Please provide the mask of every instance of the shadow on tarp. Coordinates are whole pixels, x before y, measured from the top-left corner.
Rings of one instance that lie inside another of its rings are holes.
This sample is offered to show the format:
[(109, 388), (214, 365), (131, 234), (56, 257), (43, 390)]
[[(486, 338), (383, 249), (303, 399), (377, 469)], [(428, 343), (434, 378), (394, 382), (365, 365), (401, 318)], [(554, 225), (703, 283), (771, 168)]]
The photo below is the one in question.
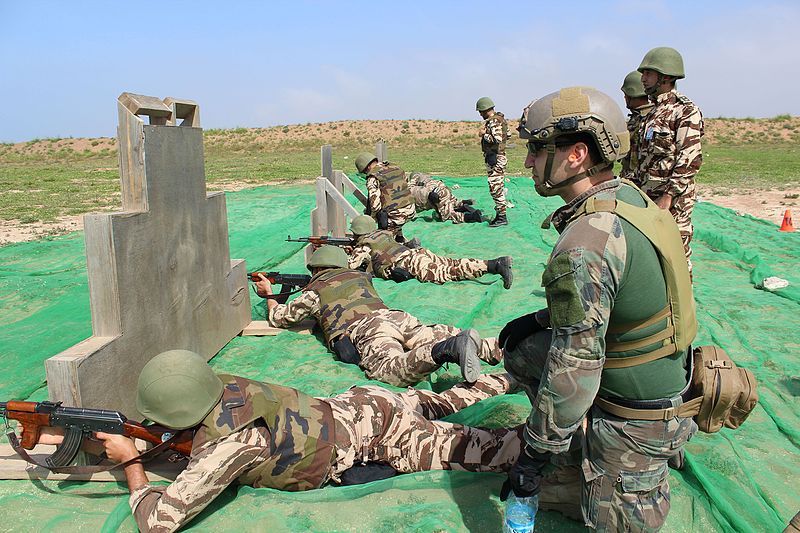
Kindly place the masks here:
[[(800, 233), (780, 233), (774, 225), (702, 202), (695, 209), (695, 288), (700, 325), (698, 344), (714, 343), (724, 348), (741, 366), (752, 369), (759, 381), (760, 404), (740, 430), (698, 435), (687, 445), (688, 469), (670, 476), (672, 510), (663, 531), (780, 531), (800, 507), (796, 481), (800, 476), (800, 358), (800, 335), (797, 330), (800, 301)], [(358, 487), (330, 488), (298, 494), (262, 489), (230, 488), (192, 523), (192, 530), (212, 531), (499, 531), (501, 475), (433, 472), (408, 475)], [(541, 222), (561, 201), (537, 197), (528, 178), (513, 178), (508, 186), (515, 208), (509, 210), (510, 226), (492, 229), (485, 224), (434, 223), (426, 213), (406, 226), (407, 236), (419, 236), (425, 246), (442, 255), (485, 258), (513, 254), (515, 279), (513, 289), (505, 292), (497, 275), (476, 281), (441, 285), (376, 281), (376, 287), (389, 306), (404, 309), (427, 323), (443, 323), (477, 328), (483, 336), (495, 336), (508, 320), (546, 305), (540, 285), (541, 272), (558, 234), (538, 228)], [(82, 233), (0, 248), (0, 398), (44, 400), (44, 359), (90, 336), (91, 325)], [(285, 242), (286, 235), (307, 235), (314, 196), (312, 186), (266, 186), (227, 195), (231, 257), (245, 259), (250, 269), (305, 273), (303, 244)], [(135, 531), (126, 496), (112, 494), (121, 488), (114, 483), (86, 483), (77, 487), (25, 481), (0, 481), (0, 514), (11, 518), (0, 522), (0, 531)], [(235, 337), (210, 363), (217, 370), (296, 387), (309, 394), (325, 397), (341, 392), (353, 385), (371, 383), (357, 367), (337, 362), (316, 336), (286, 332), (274, 337)], [(447, 418), (453, 422), (489, 427), (512, 426), (523, 422), (531, 407), (524, 394), (493, 398)], [(462, 178), (444, 180), (461, 186), (456, 195), (475, 198), (479, 209), (492, 213), (485, 179)], [(555, 513), (541, 513), (536, 531), (580, 530), (582, 526)], [(458, 380), (458, 369), (452, 364), (417, 386), (441, 391)], [(769, 274), (787, 279), (791, 286), (773, 293), (753, 288), (754, 280)], [(254, 297), (253, 318), (264, 318), (265, 304)], [(103, 496), (89, 499), (78, 493), (89, 491)]]

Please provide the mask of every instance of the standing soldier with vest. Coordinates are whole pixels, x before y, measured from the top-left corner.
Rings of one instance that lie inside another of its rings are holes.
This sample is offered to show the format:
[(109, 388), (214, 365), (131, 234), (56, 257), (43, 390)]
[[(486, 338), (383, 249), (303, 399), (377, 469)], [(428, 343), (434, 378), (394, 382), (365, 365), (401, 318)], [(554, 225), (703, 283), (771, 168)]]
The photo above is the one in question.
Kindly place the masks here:
[[(371, 283), (371, 274), (347, 268), (347, 254), (335, 246), (323, 245), (312, 254), (308, 266), (312, 273), (311, 281), (303, 290), (301, 295), (286, 304), (279, 304), (273, 299), (267, 299), (269, 323), (275, 327), (289, 327), (312, 315), (318, 322), (328, 345), (341, 361), (360, 365), (369, 379), (375, 379), (397, 386), (414, 385), (446, 363), (459, 364), (464, 381), (474, 383), (480, 376), (480, 359), (496, 366), (503, 358), (496, 338), (482, 340), (475, 329), (462, 330), (448, 325), (423, 325), (418, 319), (403, 311), (390, 309), (384, 303)], [(263, 297), (273, 294), (269, 280), (262, 276), (262, 280), (256, 283), (256, 293)]]
[[(317, 489), (328, 482), (351, 484), (392, 476), (391, 470), (402, 473), (430, 470), (461, 470), (477, 472), (503, 472), (513, 464), (520, 450), (520, 429), (479, 429), (435, 420), (494, 396), (508, 392), (511, 383), (507, 374), (486, 375), (473, 385), (458, 385), (441, 393), (413, 389), (397, 394), (377, 386), (358, 386), (331, 398), (313, 398), (295, 389), (225, 374), (216, 374), (200, 356), (187, 350), (173, 350), (157, 355), (144, 366), (138, 380), (137, 409), (151, 421), (174, 430), (186, 430), (194, 433), (190, 460), (185, 470), (169, 486), (151, 485), (140, 461), (124, 467), (130, 495), (130, 507), (139, 530), (145, 533), (175, 531), (190, 521), (232, 483), (290, 491)], [(97, 432), (109, 460), (119, 463), (137, 459), (139, 452), (129, 437)], [(55, 428), (45, 428), (37, 441), (41, 444), (61, 444), (64, 435)], [(370, 477), (372, 465), (383, 465), (388, 474)]]
[(642, 188), (659, 207), (669, 210), (679, 227), (690, 274), (692, 270), (690, 242), (693, 234), (692, 213), (696, 198), (695, 177), (702, 163), (701, 138), (703, 134), (703, 119), (700, 109), (687, 97), (676, 90), (676, 80), (685, 78), (682, 57), (674, 48), (660, 47), (649, 50), (638, 68), (645, 91), (655, 106), (645, 117), (640, 128), (637, 179)]
[(631, 180), (641, 188), (642, 184), (636, 177), (636, 171), (638, 166), (639, 132), (643, 119), (654, 106), (650, 101), (644, 89), (641, 79), (641, 74), (637, 71), (632, 71), (625, 78), (621, 89), (624, 95), (626, 106), (629, 111), (627, 126), (630, 138), (630, 150), (621, 160), (622, 167), (620, 178)]
[[(504, 489), (522, 497), (539, 493), (540, 507), (559, 511), (599, 531), (657, 531), (663, 524), (669, 510), (668, 460), (677, 455), (698, 428), (693, 419), (675, 416), (689, 388), (691, 360), (690, 346), (697, 329), (692, 288), (678, 229), (671, 216), (648, 199), (640, 190), (613, 176), (613, 164), (628, 151), (628, 133), (621, 110), (608, 95), (588, 87), (569, 87), (535, 100), (523, 111), (519, 135), (529, 143), (525, 166), (531, 169), (537, 192), (544, 196), (559, 195), (566, 203), (548, 218), (560, 234), (541, 277), (548, 307), (508, 322), (499, 336), (505, 351), (505, 367), (527, 392), (533, 407), (524, 432), (525, 445)], [(556, 465), (556, 470), (543, 474), (548, 464)]]
[(414, 172), (409, 175), (408, 184), (415, 201), (416, 214), (433, 208), (441, 221), (451, 221), (456, 224), (466, 222), (482, 222), (482, 212), (472, 207), (473, 200), (459, 200), (445, 183), (440, 180), (434, 179), (429, 174)]
[(423, 247), (409, 248), (396, 242), (390, 232), (378, 229), (373, 220), (364, 214), (353, 219), (350, 227), (356, 242), (348, 260), (348, 267), (356, 270), (366, 266), (366, 271), (378, 277), (399, 282), (414, 278), (421, 282), (442, 283), (475, 279), (487, 274), (498, 274), (502, 277), (505, 289), (509, 289), (513, 283), (512, 260), (511, 256), (503, 256), (492, 260), (464, 259), (453, 259), (437, 255)]
[(367, 212), (377, 223), (380, 228), (391, 231), (398, 242), (405, 242), (401, 227), (408, 221), (414, 218), (416, 213), (414, 199), (410, 191), (406, 180), (404, 171), (398, 166), (388, 162), (379, 162), (373, 154), (368, 152), (363, 152), (356, 157), (355, 164), (358, 172), (366, 175), (366, 185), (368, 192), (368, 203)]
[(487, 170), (489, 191), (495, 203), (496, 216), (489, 224), (490, 228), (508, 224), (506, 210), (508, 205), (505, 195), (505, 171), (507, 160), (505, 152), (506, 142), (508, 138), (508, 127), (507, 122), (502, 113), (495, 111), (495, 103), (488, 97), (481, 97), (476, 104), (476, 109), (484, 120), (479, 133), (482, 150)]

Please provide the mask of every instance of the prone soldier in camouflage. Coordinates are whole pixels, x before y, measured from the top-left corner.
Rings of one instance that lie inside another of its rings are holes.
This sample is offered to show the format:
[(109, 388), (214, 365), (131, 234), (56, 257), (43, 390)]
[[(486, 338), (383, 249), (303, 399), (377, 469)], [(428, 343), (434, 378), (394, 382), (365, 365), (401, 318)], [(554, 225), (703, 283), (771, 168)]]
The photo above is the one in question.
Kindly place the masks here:
[(414, 278), (421, 282), (430, 282), (440, 284), (447, 282), (476, 279), (488, 273), (502, 276), (505, 289), (510, 289), (513, 282), (512, 259), (509, 255), (489, 260), (483, 260), (468, 258), (456, 259), (440, 256), (422, 247), (410, 248), (396, 242), (390, 232), (378, 229), (373, 220), (365, 215), (354, 218), (351, 224), (351, 231), (354, 236), (355, 244), (348, 260), (348, 267), (354, 269), (363, 269), (378, 277), (399, 282)]
[(484, 120), (479, 133), (480, 140), (487, 171), (489, 191), (495, 203), (496, 216), (488, 225), (494, 227), (508, 224), (506, 212), (508, 205), (505, 195), (505, 171), (507, 160), (505, 152), (506, 142), (508, 138), (508, 126), (504, 115), (494, 109), (495, 103), (488, 97), (481, 97), (476, 104), (476, 109)]
[(546, 219), (544, 228), (552, 223), (560, 234), (541, 278), (548, 307), (510, 321), (499, 334), (504, 347), (506, 370), (523, 385), (533, 406), (524, 435), (525, 445), (503, 491), (513, 490), (519, 497), (539, 493), (540, 507), (559, 511), (598, 531), (658, 531), (663, 525), (669, 510), (668, 461), (677, 455), (698, 428), (692, 419), (674, 416), (688, 391), (691, 360), (688, 349), (697, 329), (691, 283), (677, 226), (669, 213), (659, 208), (631, 183), (614, 177), (612, 165), (628, 151), (628, 131), (620, 109), (609, 96), (589, 87), (568, 87), (530, 103), (520, 122), (520, 137), (528, 141), (527, 168), (531, 168), (537, 192), (544, 196), (559, 195), (567, 203)]
[(695, 177), (702, 163), (701, 138), (704, 132), (702, 112), (688, 97), (676, 91), (676, 80), (685, 77), (682, 57), (674, 48), (660, 47), (651, 50), (646, 54), (638, 69), (646, 92), (655, 105), (644, 118), (639, 130), (638, 166), (636, 172), (636, 179), (646, 193), (659, 207), (670, 211), (679, 228), (690, 272), (692, 271), (690, 243), (693, 235), (692, 214), (696, 198)]
[(624, 95), (626, 106), (629, 111), (627, 126), (630, 138), (630, 151), (620, 160), (622, 167), (620, 178), (631, 180), (638, 186), (642, 186), (635, 175), (638, 166), (639, 132), (644, 117), (655, 105), (650, 101), (644, 89), (641, 79), (641, 74), (637, 71), (632, 71), (625, 78), (621, 89)]
[[(388, 309), (371, 283), (371, 274), (347, 268), (347, 255), (339, 247), (323, 245), (312, 254), (308, 266), (312, 273), (312, 279), (299, 296), (285, 304), (278, 304), (275, 300), (267, 299), (269, 323), (275, 327), (290, 327), (310, 316), (316, 319), (322, 330), (328, 345), (341, 361), (360, 365), (367, 377), (397, 386), (409, 386), (417, 383), (446, 363), (458, 363), (465, 382), (474, 383), (480, 375), (480, 360), (496, 366), (503, 358), (496, 338), (482, 339), (474, 329), (463, 330), (444, 324), (424, 325), (415, 317), (401, 310)], [(257, 293), (263, 297), (273, 293), (268, 279), (255, 283)]]
[(397, 165), (387, 162), (379, 162), (373, 154), (368, 152), (363, 152), (356, 157), (355, 164), (358, 172), (366, 175), (366, 185), (368, 192), (368, 204), (366, 213), (375, 219), (381, 229), (390, 230), (398, 242), (406, 242), (401, 229), (404, 224), (415, 217), (416, 213), (414, 200), (405, 177), (405, 172)]
[(446, 184), (440, 180), (432, 178), (430, 174), (418, 172), (412, 172), (408, 178), (409, 187), (415, 201), (416, 214), (434, 208), (441, 221), (451, 221), (456, 224), (466, 222), (482, 222), (482, 212), (472, 207), (473, 200), (461, 200), (457, 198)]
[[(521, 429), (480, 429), (435, 420), (485, 399), (508, 392), (512, 382), (507, 374), (484, 375), (473, 385), (460, 384), (441, 393), (413, 389), (397, 394), (377, 386), (356, 387), (331, 398), (313, 398), (295, 389), (226, 374), (215, 374), (201, 356), (185, 350), (172, 350), (158, 355), (145, 365), (138, 380), (137, 407), (146, 418), (171, 429), (194, 431), (188, 467), (168, 486), (151, 485), (141, 463), (134, 463), (125, 468), (132, 512), (139, 530), (146, 533), (176, 531), (195, 517), (232, 483), (290, 491), (317, 489), (329, 482), (347, 484), (348, 474), (370, 463), (401, 473), (429, 470), (461, 470), (477, 472), (506, 472), (516, 459), (521, 446)], [(125, 436), (99, 433), (109, 459), (120, 464), (140, 455), (132, 441)], [(64, 438), (48, 427), (38, 443), (59, 444)]]

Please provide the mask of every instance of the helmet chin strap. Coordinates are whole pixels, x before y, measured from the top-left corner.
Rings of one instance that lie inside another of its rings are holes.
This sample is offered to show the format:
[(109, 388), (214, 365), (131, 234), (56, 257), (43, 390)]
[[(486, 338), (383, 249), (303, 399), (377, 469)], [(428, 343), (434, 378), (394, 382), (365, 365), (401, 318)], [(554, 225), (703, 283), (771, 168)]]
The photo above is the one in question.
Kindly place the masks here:
[(664, 80), (664, 76), (661, 72), (657, 72), (658, 75), (656, 83), (652, 87), (648, 88), (645, 87), (645, 93), (649, 96), (656, 96), (660, 87)]
[(554, 142), (546, 144), (548, 156), (545, 167), (543, 184), (539, 185), (535, 185), (535, 190), (542, 196), (552, 196), (558, 194), (557, 190), (576, 182), (586, 177), (590, 177), (595, 175), (609, 166), (607, 162), (602, 162), (595, 165), (583, 172), (571, 176), (556, 184), (552, 182), (551, 177), (553, 163), (556, 150), (556, 146)]

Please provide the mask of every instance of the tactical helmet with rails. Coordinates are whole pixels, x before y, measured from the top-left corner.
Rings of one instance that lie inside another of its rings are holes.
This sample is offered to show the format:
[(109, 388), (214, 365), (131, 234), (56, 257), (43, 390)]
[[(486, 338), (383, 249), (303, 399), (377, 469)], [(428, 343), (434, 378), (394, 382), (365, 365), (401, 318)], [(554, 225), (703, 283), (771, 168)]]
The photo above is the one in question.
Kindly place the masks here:
[(637, 71), (631, 71), (625, 78), (621, 88), (622, 92), (629, 98), (641, 98), (647, 96), (646, 92), (641, 80), (641, 74)]
[(366, 173), (367, 168), (372, 161), (377, 161), (377, 157), (373, 154), (369, 152), (362, 152), (356, 157), (355, 161), (355, 165), (359, 173)]
[(354, 235), (358, 236), (367, 234), (377, 230), (377, 225), (374, 219), (367, 215), (359, 215), (352, 220), (351, 225), (351, 230)]
[[(543, 177), (543, 184), (536, 186), (537, 192), (545, 197), (557, 194), (556, 190), (585, 177), (594, 175), (612, 165), (614, 161), (620, 159), (629, 151), (630, 139), (624, 115), (618, 105), (607, 95), (596, 89), (588, 87), (569, 87), (547, 95), (532, 102), (524, 109), (518, 129), (521, 139), (528, 139), (528, 147), (532, 154), (541, 149), (546, 149), (548, 154)], [(575, 135), (581, 133), (589, 134), (602, 160), (586, 171), (570, 177), (556, 184), (551, 181), (553, 164), (557, 146), (565, 146), (575, 143)]]
[(307, 267), (310, 269), (317, 267), (328, 268), (347, 268), (348, 260), (347, 254), (340, 247), (329, 245), (323, 245), (314, 251), (309, 260)]
[(487, 97), (482, 97), (477, 100), (476, 106), (476, 111), (486, 111), (490, 109), (495, 107), (495, 105), (491, 98)]
[(138, 411), (148, 419), (161, 425), (175, 429), (186, 429), (199, 424), (220, 400), (223, 392), (223, 383), (201, 356), (194, 352), (186, 350), (171, 350), (158, 354), (143, 367), (138, 379), (136, 404)]
[(637, 71), (641, 73), (645, 70), (652, 70), (660, 74), (670, 76), (679, 79), (685, 78), (683, 59), (680, 53), (672, 47), (658, 47), (652, 49), (646, 53)]

